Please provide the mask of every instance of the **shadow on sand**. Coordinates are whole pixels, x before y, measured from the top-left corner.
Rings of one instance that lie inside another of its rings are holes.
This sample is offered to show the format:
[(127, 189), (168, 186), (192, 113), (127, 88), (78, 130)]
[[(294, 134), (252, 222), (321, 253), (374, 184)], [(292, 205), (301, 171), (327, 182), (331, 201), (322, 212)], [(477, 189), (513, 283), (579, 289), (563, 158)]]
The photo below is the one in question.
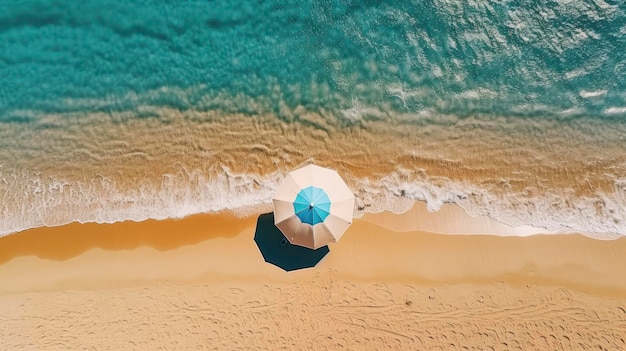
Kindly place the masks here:
[(274, 213), (266, 213), (258, 217), (254, 239), (258, 247), (266, 262), (270, 263), (286, 271), (290, 271), (313, 267), (323, 259), (329, 252), (328, 246), (324, 246), (314, 250), (289, 243), (280, 230), (274, 225)]
[(254, 224), (254, 217), (240, 218), (227, 214), (201, 214), (178, 220), (173, 219), (165, 220), (148, 220), (140, 222), (128, 221), (109, 224), (87, 223), (73, 223), (56, 227), (44, 227), (32, 229), (0, 238), (0, 265), (15, 258), (25, 256), (36, 256), (44, 259), (63, 261), (76, 257), (90, 250), (98, 248), (109, 251), (132, 250), (145, 246), (161, 251), (167, 251), (217, 238), (226, 238), (235, 237), (245, 228), (251, 228)]

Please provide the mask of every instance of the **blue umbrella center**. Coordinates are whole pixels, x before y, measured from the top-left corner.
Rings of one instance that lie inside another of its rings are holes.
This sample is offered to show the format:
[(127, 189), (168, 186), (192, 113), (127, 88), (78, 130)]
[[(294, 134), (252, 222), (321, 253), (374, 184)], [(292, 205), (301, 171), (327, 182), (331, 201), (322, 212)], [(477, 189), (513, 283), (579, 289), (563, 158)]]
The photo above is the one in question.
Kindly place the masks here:
[(310, 186), (301, 190), (296, 197), (293, 203), (295, 213), (303, 223), (307, 223), (313, 225), (323, 222), (330, 213), (330, 209), (331, 203), (329, 197), (323, 189), (314, 186)]

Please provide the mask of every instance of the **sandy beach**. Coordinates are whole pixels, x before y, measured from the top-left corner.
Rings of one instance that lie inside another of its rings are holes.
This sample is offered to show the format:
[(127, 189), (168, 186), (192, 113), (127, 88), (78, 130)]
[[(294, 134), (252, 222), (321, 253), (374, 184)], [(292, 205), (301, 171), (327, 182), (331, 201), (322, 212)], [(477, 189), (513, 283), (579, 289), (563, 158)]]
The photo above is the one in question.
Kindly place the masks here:
[[(528, 1), (183, 1), (6, 1), (0, 10), (0, 351), (109, 350), (626, 350), (626, 8), (624, 0)], [(318, 248), (315, 252), (292, 246), (274, 223), (275, 218), (291, 242)]]
[[(126, 222), (111, 224), (71, 224), (59, 227), (34, 229), (0, 239), (0, 337), (6, 350), (129, 349), (270, 350), (337, 349), (360, 350), (400, 349), (439, 350), (561, 350), (594, 349), (617, 350), (626, 348), (626, 246), (626, 240), (601, 241), (574, 234), (514, 236), (434, 234), (416, 229), (440, 221), (439, 229), (446, 229), (446, 213), (430, 214), (418, 206), (404, 214), (371, 214), (355, 221), (339, 243), (330, 246), (330, 253), (314, 268), (286, 272), (264, 261), (253, 239), (257, 217), (239, 218), (226, 214), (192, 216), (181, 220)], [(490, 231), (484, 224), (474, 228)]]

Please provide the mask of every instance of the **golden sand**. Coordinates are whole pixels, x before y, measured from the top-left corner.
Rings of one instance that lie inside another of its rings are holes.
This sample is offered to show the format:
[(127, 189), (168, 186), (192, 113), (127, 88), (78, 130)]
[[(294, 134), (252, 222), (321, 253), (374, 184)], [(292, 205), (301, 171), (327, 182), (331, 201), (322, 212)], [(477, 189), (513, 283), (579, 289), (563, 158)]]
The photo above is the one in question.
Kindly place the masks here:
[[(599, 241), (579, 235), (537, 235), (526, 237), (501, 237), (490, 235), (443, 235), (417, 231), (396, 232), (371, 222), (381, 218), (370, 214), (355, 222), (339, 243), (330, 246), (331, 251), (315, 268), (286, 272), (264, 261), (253, 239), (257, 217), (239, 219), (224, 214), (195, 216), (180, 220), (129, 222), (110, 224), (73, 224), (52, 228), (39, 228), (0, 239), (0, 339), (9, 350), (124, 349), (270, 349), (351, 349), (355, 350), (406, 349), (433, 350), (464, 349), (525, 350), (626, 349), (626, 239)], [(385, 214), (408, 228), (418, 225), (414, 211), (403, 215)]]

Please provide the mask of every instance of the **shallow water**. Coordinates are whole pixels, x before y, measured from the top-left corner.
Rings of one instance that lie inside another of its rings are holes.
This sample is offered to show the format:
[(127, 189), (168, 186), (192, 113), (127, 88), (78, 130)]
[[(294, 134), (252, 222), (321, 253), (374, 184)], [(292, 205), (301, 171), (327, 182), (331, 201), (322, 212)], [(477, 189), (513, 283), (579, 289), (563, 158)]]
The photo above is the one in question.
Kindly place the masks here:
[(268, 202), (284, 173), (309, 161), (338, 169), (358, 197), (355, 213), (408, 209), (414, 200), (425, 200), (432, 211), (449, 202), (457, 203), (472, 215), (487, 215), (505, 224), (538, 226), (557, 231), (626, 235), (626, 52), (626, 15), (623, 1), (527, 2), (520, 6), (506, 1), (288, 1), (192, 2), (174, 5), (159, 1), (112, 2), (32, 1), (0, 1), (0, 235), (29, 228), (78, 221), (114, 222), (126, 219), (167, 218), (228, 209), (239, 211)]

